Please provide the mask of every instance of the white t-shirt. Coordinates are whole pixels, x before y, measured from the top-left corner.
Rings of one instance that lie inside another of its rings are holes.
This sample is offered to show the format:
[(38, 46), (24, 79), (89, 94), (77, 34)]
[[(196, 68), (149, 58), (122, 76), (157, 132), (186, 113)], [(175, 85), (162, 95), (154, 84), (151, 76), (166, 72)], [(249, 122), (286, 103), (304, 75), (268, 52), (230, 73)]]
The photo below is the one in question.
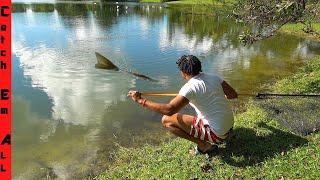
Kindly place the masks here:
[(214, 74), (200, 73), (199, 75), (192, 77), (180, 90), (178, 94), (185, 97), (189, 100), (190, 104), (195, 110), (199, 118), (203, 119), (204, 124), (209, 124), (210, 127), (215, 131), (216, 135), (221, 136), (225, 135), (233, 126), (234, 122), (233, 114), (231, 109), (229, 103), (226, 98), (221, 84), (223, 81), (219, 76)]

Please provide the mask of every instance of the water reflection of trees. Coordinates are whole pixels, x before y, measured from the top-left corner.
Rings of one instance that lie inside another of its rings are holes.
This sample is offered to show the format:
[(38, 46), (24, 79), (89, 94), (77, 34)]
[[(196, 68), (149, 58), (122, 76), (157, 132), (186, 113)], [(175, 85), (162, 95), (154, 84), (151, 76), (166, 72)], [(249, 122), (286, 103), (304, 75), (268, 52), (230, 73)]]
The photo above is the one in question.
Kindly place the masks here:
[[(160, 6), (154, 5), (124, 4), (106, 4), (102, 3), (94, 4), (84, 3), (80, 4), (74, 3), (39, 4), (20, 4), (14, 3), (13, 8), (13, 12), (24, 12), (29, 8), (35, 12), (52, 12), (56, 9), (60, 16), (66, 17), (87, 18), (90, 12), (93, 12), (97, 20), (97, 23), (103, 26), (109, 26), (116, 23), (118, 17), (128, 16), (134, 14), (142, 17), (146, 17), (147, 21), (152, 24), (162, 20), (166, 15), (168, 18), (168, 26), (167, 28), (169, 41), (172, 41), (172, 37), (175, 33), (177, 27), (183, 28), (184, 33), (188, 38), (192, 38), (196, 37), (196, 43), (201, 42), (206, 37), (211, 38), (214, 44), (218, 44), (220, 49), (225, 49), (231, 46), (234, 47), (239, 47), (240, 44), (238, 38), (242, 27), (226, 18), (227, 14), (219, 9), (215, 9), (215, 15), (211, 16), (201, 15), (194, 15), (204, 9), (198, 9), (192, 10), (195, 14), (190, 13), (191, 5), (190, 7), (170, 6), (169, 10)], [(273, 39), (271, 41), (266, 41), (260, 44), (260, 50), (264, 51), (280, 53), (284, 55), (288, 55), (297, 47), (298, 39), (292, 40), (296, 42), (274, 44)], [(317, 48), (317, 44), (313, 47)], [(289, 41), (287, 38), (285, 41)], [(289, 48), (292, 51), (288, 51)], [(283, 39), (279, 36), (278, 38)]]
[(165, 16), (165, 12), (166, 12), (162, 6), (147, 5), (143, 5), (141, 6), (135, 6), (133, 12), (136, 14), (142, 16), (140, 17), (145, 17), (147, 18), (149, 22), (153, 23), (163, 19), (162, 18)]
[[(300, 64), (303, 63), (302, 59), (319, 52), (319, 43), (297, 38), (293, 38), (283, 35), (257, 43), (251, 46), (243, 47), (238, 40), (238, 36), (242, 30), (241, 26), (226, 18), (227, 14), (221, 11), (215, 9), (215, 14), (211, 16), (201, 15), (196, 15), (199, 11), (195, 14), (189, 13), (184, 8), (171, 6), (169, 9), (154, 5), (124, 4), (103, 4), (105, 3), (91, 4), (58, 3), (53, 5), (47, 4), (32, 6), (32, 11), (52, 12), (52, 6), (56, 9), (58, 14), (62, 16), (61, 22), (67, 26), (76, 26), (76, 24), (70, 22), (67, 18), (79, 18), (85, 27), (91, 24), (85, 19), (92, 13), (96, 20), (96, 22), (104, 28), (114, 25), (122, 17), (132, 17), (136, 16), (145, 17), (145, 20), (152, 25), (166, 20), (167, 24), (165, 43), (170, 44), (174, 41), (180, 39), (175, 35), (182, 35), (184, 39), (195, 40), (186, 42), (195, 45), (205, 42), (212, 41), (209, 54), (205, 54), (206, 65), (211, 67), (213, 63), (216, 69), (220, 68), (225, 69), (227, 67), (233, 71), (224, 71), (223, 75), (237, 81), (240, 77), (244, 77), (254, 84), (260, 82), (261, 79), (270, 79), (270, 76), (275, 76), (276, 70), (278, 75), (293, 71), (296, 63)], [(15, 4), (13, 8), (15, 12), (25, 11), (29, 5)], [(279, 63), (275, 66), (275, 61), (280, 61), (284, 63)], [(258, 75), (261, 77), (260, 80), (254, 77)], [(248, 85), (243, 85), (243, 89), (248, 88)], [(265, 69), (272, 69), (266, 72)], [(294, 61), (295, 63), (286, 63)], [(279, 69), (283, 69), (280, 73)], [(189, 48), (184, 46), (182, 48)]]
[(30, 5), (32, 10), (32, 11), (37, 12), (54, 12), (55, 6), (54, 8), (54, 4), (32, 4)]
[(226, 19), (227, 13), (221, 10), (217, 10), (214, 15), (199, 15), (199, 13), (209, 13), (208, 10), (213, 11), (210, 9), (197, 9), (202, 12), (193, 13), (195, 14), (190, 13), (191, 6), (189, 7), (171, 6), (168, 8), (164, 8), (160, 6), (146, 5), (140, 6), (134, 6), (134, 14), (138, 14), (142, 17), (146, 17), (146, 19), (151, 25), (160, 21), (163, 21), (163, 18), (167, 18), (167, 28), (168, 40), (172, 42), (177, 29), (182, 29), (184, 34), (189, 39), (195, 38), (196, 41), (195, 44), (202, 42), (206, 38), (210, 38), (216, 44), (220, 45), (225, 44), (222, 47), (226, 48), (230, 46), (238, 47), (240, 43), (238, 39), (238, 35), (239, 35), (242, 27), (227, 18)]
[(26, 12), (26, 11), (28, 7), (28, 5), (19, 3), (14, 3), (12, 7), (12, 12), (15, 13), (22, 12)]
[(215, 42), (219, 42), (223, 39), (225, 41), (230, 45), (239, 46), (238, 35), (241, 30), (239, 26), (226, 18), (226, 14), (219, 14), (220, 12), (213, 16), (201, 15), (190, 14), (182, 13), (183, 9), (179, 8), (171, 8), (168, 12), (168, 20), (169, 24), (168, 28), (169, 34), (173, 34), (176, 27), (179, 26), (184, 29), (185, 34), (190, 37), (196, 36), (198, 41), (202, 40), (205, 37), (210, 37)]
[(69, 17), (87, 17), (88, 13), (92, 8), (92, 4), (85, 4), (67, 3), (59, 3), (55, 4), (55, 9), (58, 11), (59, 15)]
[(92, 4), (87, 4), (67, 3), (61, 3), (51, 4), (47, 3), (39, 4), (37, 3), (33, 4), (29, 4), (15, 3), (13, 5), (13, 13), (20, 12), (26, 12), (28, 8), (29, 9), (30, 9), (34, 12), (54, 12), (54, 10), (57, 10), (58, 14), (62, 16), (72, 17), (73, 16), (81, 16), (86, 17), (88, 11), (92, 10)]
[(94, 13), (97, 20), (97, 23), (103, 26), (109, 26), (115, 23), (116, 21), (116, 15), (118, 12), (118, 16), (122, 16), (124, 13), (124, 12), (121, 7), (121, 12), (118, 7), (114, 5), (104, 4), (105, 5), (99, 4), (101, 5), (94, 5), (93, 8)]

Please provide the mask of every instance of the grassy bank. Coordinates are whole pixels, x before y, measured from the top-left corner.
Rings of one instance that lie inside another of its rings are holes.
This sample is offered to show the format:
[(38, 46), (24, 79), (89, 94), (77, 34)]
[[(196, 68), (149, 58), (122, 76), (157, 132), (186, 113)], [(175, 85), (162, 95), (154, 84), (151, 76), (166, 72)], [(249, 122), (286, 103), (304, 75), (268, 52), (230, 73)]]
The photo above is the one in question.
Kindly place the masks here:
[(160, 3), (163, 1), (159, 0), (141, 0), (138, 2), (145, 3)]
[(223, 1), (215, 0), (179, 0), (175, 1), (161, 0), (142, 0), (139, 2), (144, 3), (159, 3), (176, 4), (183, 4), (188, 5), (186, 4), (192, 5), (196, 4), (203, 5), (219, 5), (230, 4), (234, 2), (234, 0), (227, 0)]
[[(294, 35), (305, 38), (313, 39), (318, 40), (320, 41), (320, 37), (313, 36), (312, 34), (307, 33), (303, 31), (304, 25), (300, 23), (296, 23), (298, 24), (287, 24), (281, 27), (279, 31), (281, 33), (285, 33)], [(320, 33), (320, 23), (313, 23), (312, 26), (315, 31), (319, 33)]]
[[(140, 148), (124, 148), (120, 147), (116, 155), (115, 162), (108, 167), (107, 171), (99, 176), (98, 179), (116, 179), (121, 178), (138, 179), (193, 179), (197, 178), (230, 179), (240, 179), (244, 178), (261, 179), (316, 179), (320, 178), (319, 168), (320, 166), (320, 133), (312, 131), (317, 131), (320, 124), (318, 124), (305, 136), (297, 135), (296, 131), (283, 123), (272, 116), (264, 101), (252, 101), (248, 105), (247, 110), (243, 113), (236, 115), (235, 126), (235, 137), (225, 144), (219, 146), (218, 151), (210, 155), (203, 155), (192, 157), (188, 154), (188, 150), (193, 146), (191, 143), (181, 139), (173, 139), (158, 146), (145, 145)], [(277, 82), (273, 89), (278, 92), (293, 93), (320, 93), (320, 56), (311, 61), (295, 75)], [(308, 109), (308, 111), (312, 111), (310, 117), (317, 117), (316, 120), (319, 123), (320, 112), (316, 109)], [(290, 121), (290, 114), (278, 112), (280, 117), (282, 113)], [(281, 108), (281, 104), (274, 100), (271, 105), (277, 105)]]

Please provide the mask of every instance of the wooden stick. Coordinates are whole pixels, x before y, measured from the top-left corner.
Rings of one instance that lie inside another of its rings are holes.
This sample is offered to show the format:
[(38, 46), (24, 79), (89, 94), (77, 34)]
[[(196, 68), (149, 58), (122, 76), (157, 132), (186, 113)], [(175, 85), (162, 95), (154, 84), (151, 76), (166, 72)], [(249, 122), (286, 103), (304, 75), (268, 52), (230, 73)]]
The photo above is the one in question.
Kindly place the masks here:
[(141, 93), (141, 95), (146, 96), (174, 96), (172, 97), (179, 95), (176, 93)]

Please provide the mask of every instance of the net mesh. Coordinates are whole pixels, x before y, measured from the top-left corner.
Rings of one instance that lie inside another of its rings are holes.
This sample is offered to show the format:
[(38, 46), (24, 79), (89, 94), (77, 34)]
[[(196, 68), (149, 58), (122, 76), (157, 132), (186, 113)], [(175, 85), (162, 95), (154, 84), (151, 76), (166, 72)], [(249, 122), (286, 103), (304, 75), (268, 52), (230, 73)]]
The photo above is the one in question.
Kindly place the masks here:
[(278, 98), (266, 99), (257, 101), (257, 104), (267, 112), (268, 118), (273, 119), (280, 123), (280, 125), (284, 126), (294, 133), (304, 136), (314, 132), (319, 131), (320, 127), (320, 98), (290, 98), (286, 97), (284, 98)]

